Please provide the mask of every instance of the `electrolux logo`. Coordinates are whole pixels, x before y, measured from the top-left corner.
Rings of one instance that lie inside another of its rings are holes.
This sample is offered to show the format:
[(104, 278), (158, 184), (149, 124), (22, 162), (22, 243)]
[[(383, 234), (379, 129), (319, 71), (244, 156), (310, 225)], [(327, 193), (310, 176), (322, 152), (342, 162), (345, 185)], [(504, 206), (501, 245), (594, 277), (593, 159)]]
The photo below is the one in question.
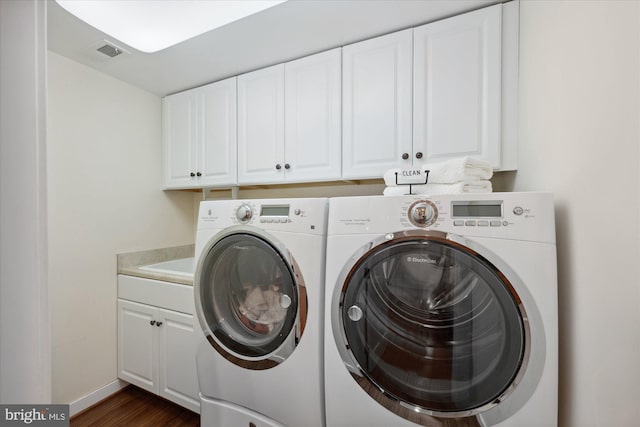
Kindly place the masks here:
[(413, 256), (408, 256), (407, 258), (407, 262), (412, 263), (418, 263), (435, 264), (438, 262), (437, 261), (433, 259), (429, 258), (424, 258)]
[(69, 405), (0, 405), (0, 427), (26, 425), (60, 427), (69, 427)]

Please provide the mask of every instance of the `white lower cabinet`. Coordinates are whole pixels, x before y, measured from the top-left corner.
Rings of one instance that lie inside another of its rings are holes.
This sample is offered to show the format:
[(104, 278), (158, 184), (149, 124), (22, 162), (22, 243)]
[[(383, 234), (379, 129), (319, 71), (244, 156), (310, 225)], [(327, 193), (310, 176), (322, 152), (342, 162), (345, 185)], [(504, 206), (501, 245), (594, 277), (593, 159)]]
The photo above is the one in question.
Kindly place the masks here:
[[(195, 352), (199, 329), (194, 325), (197, 321), (191, 313), (185, 313), (139, 302), (118, 298), (118, 377), (130, 383), (149, 391), (196, 412), (199, 412), (199, 391), (195, 360)], [(139, 293), (145, 290), (144, 286), (153, 283), (160, 293), (164, 293), (163, 286), (176, 287), (186, 287), (185, 291), (193, 292), (185, 285), (180, 285), (146, 279), (139, 279), (126, 276), (119, 276), (119, 289), (123, 288), (122, 278), (125, 277), (124, 287), (133, 286), (138, 279), (142, 284)], [(172, 299), (160, 297), (159, 301)]]

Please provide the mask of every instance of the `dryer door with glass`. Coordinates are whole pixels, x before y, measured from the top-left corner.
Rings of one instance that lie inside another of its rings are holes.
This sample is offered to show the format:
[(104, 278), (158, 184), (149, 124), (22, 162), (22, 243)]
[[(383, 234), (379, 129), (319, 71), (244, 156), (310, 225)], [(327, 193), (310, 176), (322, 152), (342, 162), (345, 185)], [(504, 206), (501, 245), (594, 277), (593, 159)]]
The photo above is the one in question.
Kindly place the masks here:
[(285, 247), (272, 236), (261, 230), (250, 227), (239, 226), (230, 228), (214, 237), (206, 246), (198, 262), (195, 279), (196, 310), (202, 327), (207, 339), (220, 355), (236, 365), (249, 369), (269, 369), (284, 361), (293, 352), (303, 333), (307, 314), (307, 299), (305, 285), (296, 263)]
[(529, 326), (524, 308), (507, 275), (497, 269), (489, 260), (470, 248), (452, 240), (444, 233), (424, 231), (405, 231), (386, 235), (383, 239), (367, 244), (344, 268), (333, 295), (332, 326), (339, 351), (352, 376), (365, 391), (378, 402), (400, 416), (423, 425), (442, 425), (438, 418), (459, 418), (463, 425), (479, 425), (475, 415), (492, 408), (509, 395), (519, 380), (527, 363)]

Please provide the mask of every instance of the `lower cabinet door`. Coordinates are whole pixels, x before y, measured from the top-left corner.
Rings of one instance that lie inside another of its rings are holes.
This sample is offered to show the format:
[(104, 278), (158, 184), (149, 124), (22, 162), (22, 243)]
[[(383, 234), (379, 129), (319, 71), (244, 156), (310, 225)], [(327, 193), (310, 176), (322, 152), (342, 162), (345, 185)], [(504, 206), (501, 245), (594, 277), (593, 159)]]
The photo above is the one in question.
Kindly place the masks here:
[(132, 384), (161, 396), (171, 401), (196, 412), (200, 412), (199, 388), (195, 361), (197, 342), (197, 332), (194, 328), (194, 315), (187, 314), (121, 299), (118, 299), (118, 377)]
[(158, 309), (158, 318), (161, 323), (158, 329), (159, 335), (159, 365), (160, 369), (159, 382), (159, 395), (199, 413), (199, 390), (195, 359), (196, 339), (194, 329), (194, 316), (162, 309)]
[(136, 303), (118, 299), (118, 364), (119, 378), (151, 392), (158, 393), (158, 380), (157, 335), (156, 318), (157, 308), (143, 304)]

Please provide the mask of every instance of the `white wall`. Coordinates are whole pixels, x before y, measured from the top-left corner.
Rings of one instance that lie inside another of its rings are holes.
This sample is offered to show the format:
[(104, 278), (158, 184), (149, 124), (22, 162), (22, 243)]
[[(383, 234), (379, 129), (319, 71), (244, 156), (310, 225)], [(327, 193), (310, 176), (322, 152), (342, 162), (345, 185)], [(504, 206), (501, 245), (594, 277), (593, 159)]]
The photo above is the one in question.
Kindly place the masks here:
[(559, 275), (560, 355), (560, 379), (559, 426), (567, 427), (632, 426), (640, 421), (640, 335), (639, 146), (640, 44), (639, 1), (521, 1), (519, 169), (517, 173), (501, 175), (506, 190), (545, 190), (555, 192)]
[(46, 3), (39, 1), (5, 1), (0, 1), (0, 260), (0, 403), (49, 403), (51, 399), (51, 373), (49, 313), (47, 294), (47, 267), (46, 131)]
[(161, 102), (160, 98), (50, 52), (48, 76), (48, 122), (49, 272), (52, 335), (53, 401), (63, 403), (70, 403), (115, 380), (117, 375), (116, 284), (116, 253), (194, 243), (193, 196), (190, 192), (161, 192)]

